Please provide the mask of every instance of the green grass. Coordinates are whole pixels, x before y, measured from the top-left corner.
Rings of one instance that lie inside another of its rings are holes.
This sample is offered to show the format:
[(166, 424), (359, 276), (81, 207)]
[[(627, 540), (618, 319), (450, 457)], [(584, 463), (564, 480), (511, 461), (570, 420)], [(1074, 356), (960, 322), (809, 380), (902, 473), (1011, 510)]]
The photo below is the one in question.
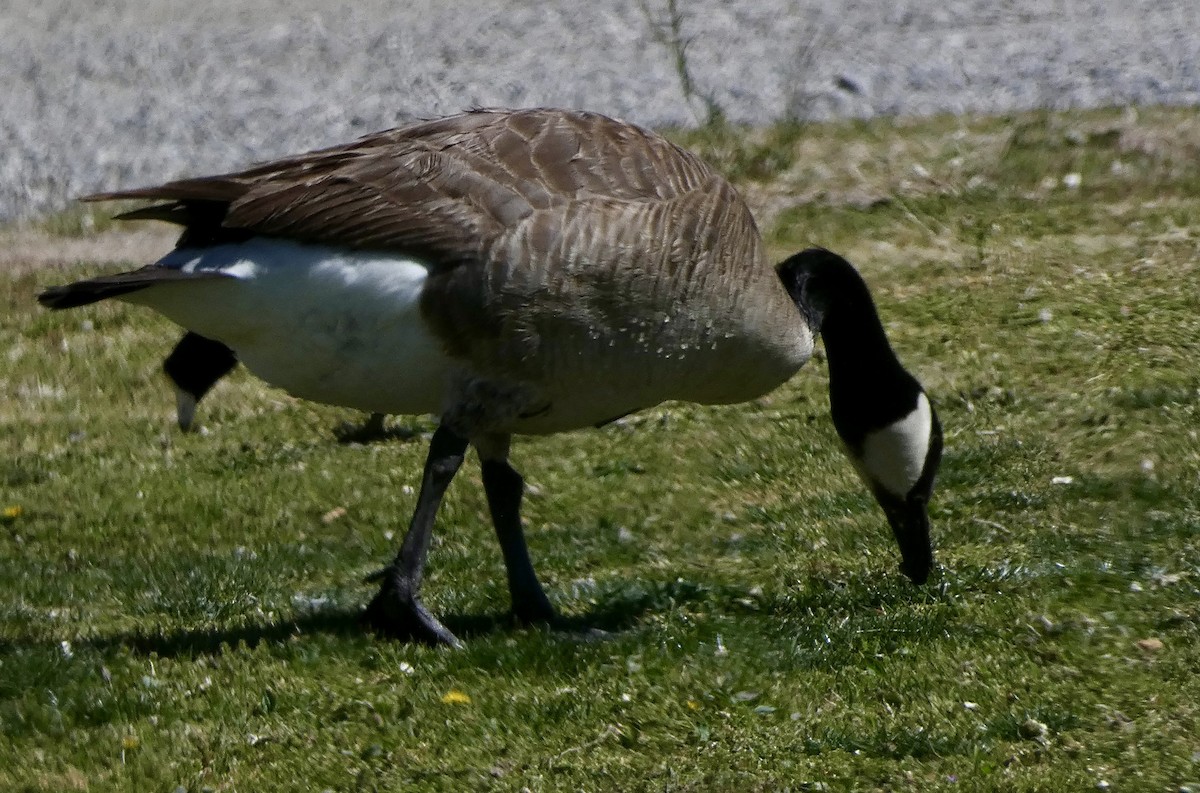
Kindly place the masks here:
[[(164, 321), (121, 304), (53, 315), (35, 307), (35, 291), (64, 277), (61, 271), (0, 277), (0, 510), (0, 569), (0, 790), (999, 790), (1177, 790), (1200, 779), (1200, 321), (1197, 309), (1200, 124), (1191, 110), (1153, 110), (868, 123), (690, 133), (683, 138), (733, 173), (762, 212), (776, 254), (819, 243), (849, 255), (872, 284), (895, 346), (932, 392), (947, 432), (947, 451), (933, 513), (941, 573), (921, 589), (902, 579), (884, 519), (841, 458), (826, 412), (826, 369), (819, 357), (772, 397), (733, 408), (668, 405), (607, 429), (516, 443), (513, 460), (536, 488), (525, 504), (531, 550), (550, 595), (564, 613), (610, 632), (605, 639), (509, 626), (502, 565), (473, 462), (465, 467), (444, 505), (427, 579), (426, 600), (468, 644), (460, 653), (399, 644), (363, 635), (354, 618), (372, 590), (359, 581), (393, 555), (414, 500), (422, 441), (339, 447), (329, 430), (354, 414), (298, 402), (238, 373), (200, 407), (208, 436), (175, 433), (172, 398), (156, 367), (178, 333)], [(427, 433), (429, 419), (401, 419)]]

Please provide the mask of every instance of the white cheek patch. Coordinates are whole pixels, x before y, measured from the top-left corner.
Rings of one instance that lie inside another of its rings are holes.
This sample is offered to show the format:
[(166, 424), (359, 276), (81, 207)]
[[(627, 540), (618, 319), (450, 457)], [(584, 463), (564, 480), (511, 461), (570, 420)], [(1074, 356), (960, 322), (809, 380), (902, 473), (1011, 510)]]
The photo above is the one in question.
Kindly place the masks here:
[(862, 458), (859, 464), (864, 475), (871, 481), (878, 484), (897, 497), (904, 498), (919, 479), (928, 453), (932, 423), (931, 407), (924, 393), (918, 396), (917, 406), (910, 414), (889, 426), (868, 434), (864, 440)]

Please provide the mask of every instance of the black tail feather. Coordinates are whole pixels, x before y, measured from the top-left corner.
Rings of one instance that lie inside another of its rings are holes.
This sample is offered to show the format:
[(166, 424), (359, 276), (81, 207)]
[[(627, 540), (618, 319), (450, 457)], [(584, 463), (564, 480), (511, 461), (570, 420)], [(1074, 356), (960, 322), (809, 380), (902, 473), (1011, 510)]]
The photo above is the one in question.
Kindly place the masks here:
[(128, 294), (160, 283), (230, 277), (225, 274), (211, 271), (199, 272), (188, 272), (160, 267), (152, 265), (133, 271), (79, 281), (68, 285), (52, 287), (38, 295), (38, 302), (47, 308), (58, 310), (77, 307)]

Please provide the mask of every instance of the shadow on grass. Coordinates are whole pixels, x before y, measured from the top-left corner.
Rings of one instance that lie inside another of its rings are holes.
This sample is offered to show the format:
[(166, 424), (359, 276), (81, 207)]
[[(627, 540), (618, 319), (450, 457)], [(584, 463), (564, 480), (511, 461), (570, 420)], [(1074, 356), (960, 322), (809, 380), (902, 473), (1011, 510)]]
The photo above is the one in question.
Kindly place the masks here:
[[(159, 630), (152, 628), (108, 634), (76, 642), (78, 647), (89, 647), (102, 652), (122, 648), (138, 654), (153, 654), (163, 657), (218, 654), (239, 646), (253, 648), (263, 643), (280, 644), (298, 637), (321, 635), (341, 636), (349, 638), (372, 637), (379, 642), (406, 641), (376, 634), (363, 621), (363, 607), (323, 607), (292, 615), (288, 618), (223, 627), (219, 626)], [(550, 634), (587, 641), (601, 640), (635, 627), (646, 614), (661, 611), (683, 601), (703, 599), (707, 590), (685, 582), (654, 583), (645, 581), (621, 585), (603, 594), (583, 613), (563, 616), (546, 629)], [(463, 641), (524, 629), (509, 613), (452, 613), (440, 616), (446, 627)], [(0, 657), (20, 650), (54, 644), (43, 636), (28, 635), (0, 641)]]
[[(856, 622), (894, 611), (897, 605), (920, 603), (930, 606), (945, 600), (944, 587), (912, 588), (905, 582), (879, 583), (812, 581), (800, 588), (773, 596), (749, 598), (741, 587), (676, 578), (664, 581), (630, 580), (613, 581), (590, 593), (584, 611), (565, 615), (543, 629), (549, 637), (588, 642), (617, 638), (638, 626), (647, 615), (660, 615), (701, 604), (710, 612), (766, 616), (783, 624), (812, 622), (812, 613), (858, 615)], [(329, 606), (297, 612), (285, 618), (236, 625), (165, 629), (153, 627), (98, 636), (74, 643), (101, 651), (125, 649), (134, 653), (166, 657), (219, 654), (241, 646), (253, 648), (263, 644), (282, 644), (296, 638), (323, 635), (386, 642), (407, 640), (375, 634), (363, 621), (363, 607)], [(510, 613), (489, 612), (481, 613), (450, 613), (439, 616), (448, 629), (465, 642), (493, 635), (526, 630)], [(32, 630), (28, 635), (0, 641), (0, 656), (56, 643)], [(931, 615), (923, 611), (920, 622), (928, 630)], [(916, 637), (929, 631), (924, 630), (913, 633)], [(817, 620), (817, 628), (827, 621)]]
[(380, 414), (373, 414), (365, 422), (357, 424), (349, 422), (342, 423), (333, 429), (333, 435), (337, 442), (344, 445), (359, 444), (365, 445), (369, 444), (393, 442), (406, 442), (421, 438), (422, 432), (420, 427), (407, 425), (385, 426), (385, 418)]
[(228, 648), (244, 645), (251, 648), (263, 643), (282, 643), (294, 637), (316, 634), (347, 635), (362, 633), (364, 629), (359, 625), (360, 609), (331, 608), (303, 613), (288, 619), (246, 624), (234, 627), (205, 627), (159, 631), (145, 630), (122, 632), (89, 640), (85, 645), (102, 650), (124, 648), (139, 654), (155, 654), (164, 657), (217, 654)]

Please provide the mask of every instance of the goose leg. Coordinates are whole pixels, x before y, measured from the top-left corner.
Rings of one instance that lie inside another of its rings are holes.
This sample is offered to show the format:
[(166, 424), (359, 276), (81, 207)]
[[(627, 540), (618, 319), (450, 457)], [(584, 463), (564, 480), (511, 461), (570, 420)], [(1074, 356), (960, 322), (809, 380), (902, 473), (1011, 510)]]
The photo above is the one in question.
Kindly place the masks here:
[[(517, 619), (525, 623), (550, 623), (556, 621), (557, 616), (537, 577), (529, 555), (520, 519), (520, 508), (524, 487), (522, 476), (507, 462), (507, 437), (497, 444), (477, 445), (481, 455), (482, 479), (488, 503), (505, 562), (513, 612)], [(503, 451), (498, 455), (488, 454), (497, 446)]]
[(431, 439), (416, 508), (399, 552), (392, 563), (379, 576), (382, 580), (381, 588), (366, 610), (364, 617), (370, 625), (380, 632), (405, 638), (413, 638), (433, 644), (444, 644), (456, 647), (462, 646), (456, 637), (428, 612), (420, 597), (420, 588), (436, 515), (446, 489), (462, 463), (468, 441), (441, 425)]

